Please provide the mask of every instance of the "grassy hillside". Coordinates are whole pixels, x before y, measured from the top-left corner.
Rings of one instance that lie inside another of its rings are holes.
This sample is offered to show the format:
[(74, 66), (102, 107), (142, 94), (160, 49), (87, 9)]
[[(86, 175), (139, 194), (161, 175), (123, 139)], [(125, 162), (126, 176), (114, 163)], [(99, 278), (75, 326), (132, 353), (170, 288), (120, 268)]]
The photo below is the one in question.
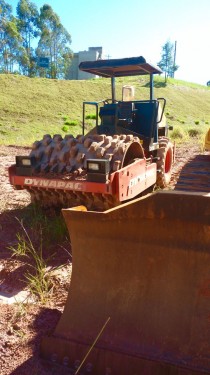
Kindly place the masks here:
[[(9, 75), (4, 75), (0, 74), (0, 144), (11, 145), (30, 145), (35, 139), (41, 139), (44, 134), (48, 133), (52, 134), (59, 133), (64, 136), (67, 132), (74, 135), (81, 134), (82, 110), (82, 105), (83, 101), (95, 101), (111, 97), (110, 79), (99, 79), (84, 81), (66, 81), (43, 79), (37, 78), (31, 79), (23, 76)], [(174, 126), (174, 130), (171, 133), (171, 137), (183, 139), (183, 137), (199, 135), (203, 135), (209, 127), (210, 121), (210, 89), (204, 86), (192, 84), (171, 79), (166, 85), (161, 77), (155, 77), (155, 97), (162, 97), (166, 98), (167, 102), (165, 113), (169, 124)], [(129, 77), (125, 79), (120, 78), (116, 80), (117, 98), (121, 100), (121, 89), (123, 84), (135, 85), (135, 99), (148, 99), (149, 92), (148, 85), (148, 79), (140, 77)], [(91, 126), (91, 120), (87, 120), (87, 126)], [(90, 107), (91, 113), (94, 113), (94, 109)]]

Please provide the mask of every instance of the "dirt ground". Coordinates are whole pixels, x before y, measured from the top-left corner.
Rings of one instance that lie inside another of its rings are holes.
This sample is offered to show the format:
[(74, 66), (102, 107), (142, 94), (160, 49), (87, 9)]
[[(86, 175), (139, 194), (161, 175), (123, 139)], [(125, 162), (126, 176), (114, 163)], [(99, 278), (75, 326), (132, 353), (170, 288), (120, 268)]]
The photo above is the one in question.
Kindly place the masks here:
[[(11, 257), (11, 252), (8, 247), (17, 245), (17, 239), (16, 235), (20, 230), (20, 223), (17, 218), (20, 220), (28, 214), (28, 208), (30, 204), (30, 197), (26, 191), (14, 191), (9, 182), (7, 169), (15, 160), (15, 155), (27, 155), (30, 151), (26, 148), (0, 146), (0, 375), (6, 375), (10, 374), (19, 375), (38, 374), (42, 375), (59, 374), (68, 374), (68, 370), (45, 362), (40, 359), (39, 352), (40, 342), (42, 337), (54, 329), (62, 313), (68, 291), (71, 273), (71, 269), (70, 244), (68, 238), (64, 238), (60, 243), (53, 244), (53, 249), (47, 249), (47, 251), (57, 251), (53, 259), (53, 266), (63, 266), (54, 272), (52, 279), (53, 285), (53, 292), (49, 299), (44, 305), (33, 301), (18, 302), (18, 293), (22, 291), (27, 293), (26, 284), (22, 278), (27, 268), (25, 261)], [(180, 171), (187, 161), (200, 151), (198, 146), (195, 141), (194, 144), (187, 143), (177, 147), (176, 154), (176, 160), (174, 165), (170, 188), (173, 189), (179, 176)]]

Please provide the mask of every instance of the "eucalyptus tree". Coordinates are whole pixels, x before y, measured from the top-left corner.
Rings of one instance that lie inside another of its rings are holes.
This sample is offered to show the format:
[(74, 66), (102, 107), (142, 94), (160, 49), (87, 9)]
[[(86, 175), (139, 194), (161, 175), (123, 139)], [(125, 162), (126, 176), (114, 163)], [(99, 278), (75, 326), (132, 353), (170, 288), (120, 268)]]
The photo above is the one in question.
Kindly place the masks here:
[(71, 40), (71, 36), (61, 23), (59, 16), (55, 13), (50, 5), (45, 4), (40, 10), (39, 26), (41, 32), (37, 50), (36, 51), (37, 56), (42, 56), (49, 57), (50, 64), (49, 69), (47, 72), (50, 78), (64, 78), (69, 66), (71, 62), (72, 52), (70, 48)]
[(12, 11), (12, 7), (3, 0), (0, 0), (0, 63), (1, 71), (3, 72), (7, 70), (7, 61), (6, 57), (7, 53), (6, 40), (6, 28), (7, 22), (11, 19)]
[(10, 21), (8, 21), (5, 27), (5, 42), (4, 55), (3, 53), (4, 59), (4, 64), (6, 73), (10, 72), (10, 73), (15, 71), (13, 70), (17, 70), (16, 68), (17, 66), (20, 62), (20, 58), (22, 46), (21, 47), (22, 40), (17, 27), (17, 20), (14, 16)]
[(24, 74), (29, 74), (27, 75), (32, 76), (36, 73), (34, 71), (35, 69), (35, 54), (33, 46), (33, 39), (38, 37), (39, 35), (38, 20), (39, 22), (39, 13), (36, 4), (35, 4), (29, 0), (20, 0), (17, 5), (17, 10), (16, 8), (18, 20), (18, 29), (22, 38), (22, 48), (19, 61), (20, 61), (20, 65)]
[(161, 59), (157, 64), (163, 71), (165, 74), (165, 83), (167, 79), (169, 77), (174, 77), (174, 73), (179, 67), (179, 66), (175, 64), (175, 46), (169, 41), (167, 41), (162, 47)]
[(12, 7), (7, 3), (3, 0), (0, 0), (0, 66), (1, 72), (8, 73), (13, 71), (15, 66), (18, 62), (18, 57), (21, 46), (21, 37), (18, 30), (17, 24), (17, 20), (12, 14)]

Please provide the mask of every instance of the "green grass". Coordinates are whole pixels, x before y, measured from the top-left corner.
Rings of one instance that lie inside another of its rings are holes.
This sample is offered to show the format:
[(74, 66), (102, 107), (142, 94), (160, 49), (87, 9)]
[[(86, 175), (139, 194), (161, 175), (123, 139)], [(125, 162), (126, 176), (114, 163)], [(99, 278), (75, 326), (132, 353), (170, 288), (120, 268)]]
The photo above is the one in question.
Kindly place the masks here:
[[(34, 216), (31, 216), (30, 221), (30, 225), (33, 230), (33, 240), (22, 220), (17, 219), (20, 225), (20, 232), (16, 233), (17, 242), (15, 246), (8, 247), (14, 257), (21, 259), (27, 267), (27, 270), (24, 274), (24, 279), (29, 289), (31, 294), (39, 300), (44, 305), (49, 299), (53, 292), (53, 284), (51, 278), (51, 272), (59, 267), (49, 267), (49, 262), (54, 257), (54, 253), (47, 257), (43, 255), (43, 244), (46, 248), (46, 245), (50, 246), (50, 243), (54, 243), (63, 239), (67, 234), (66, 228), (63, 220), (59, 217), (55, 215), (53, 217), (49, 218), (40, 210), (34, 206)], [(29, 224), (29, 220), (27, 220), (27, 224)]]
[[(2, 94), (0, 97), (0, 144), (11, 145), (29, 145), (37, 139), (41, 139), (43, 135), (47, 133), (51, 134), (60, 133), (63, 137), (67, 132), (74, 135), (81, 134), (82, 114), (82, 107), (83, 101), (97, 101), (111, 97), (111, 92), (110, 79), (103, 78), (84, 81), (75, 81), (53, 80), (37, 78), (31, 79), (24, 76), (8, 75), (0, 74), (0, 89)], [(210, 88), (204, 86), (177, 80), (169, 79), (166, 86), (162, 77), (157, 76), (154, 83), (155, 87), (154, 92), (156, 97), (162, 97), (166, 98), (167, 102), (165, 111), (168, 123), (174, 127), (175, 133), (177, 128), (182, 128), (185, 136), (189, 136), (189, 128), (198, 127), (202, 135), (209, 128), (210, 118)], [(134, 85), (135, 89), (135, 99), (149, 99), (148, 81), (148, 77), (128, 77), (126, 78), (117, 78), (116, 83), (117, 99), (121, 100), (122, 94), (122, 84)], [(87, 120), (87, 130), (91, 127)], [(91, 112), (86, 114), (90, 120)]]
[(24, 259), (28, 267), (27, 271), (24, 275), (25, 278), (31, 293), (39, 299), (43, 303), (46, 301), (52, 288), (52, 285), (50, 281), (49, 272), (47, 269), (47, 264), (43, 257), (42, 252), (42, 238), (41, 240), (39, 248), (35, 247), (27, 231), (22, 222), (20, 222), (22, 233), (17, 234), (17, 247), (10, 246), (9, 248), (12, 253), (12, 256), (21, 257)]

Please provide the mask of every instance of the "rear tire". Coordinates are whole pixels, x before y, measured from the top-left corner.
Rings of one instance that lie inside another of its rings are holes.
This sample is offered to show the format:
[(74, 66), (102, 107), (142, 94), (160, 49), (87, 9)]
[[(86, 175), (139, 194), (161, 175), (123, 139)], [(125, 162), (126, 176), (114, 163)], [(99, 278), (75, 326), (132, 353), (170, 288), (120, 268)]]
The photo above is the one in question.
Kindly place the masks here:
[(165, 138), (164, 139), (160, 139), (159, 143), (160, 147), (157, 152), (158, 159), (159, 159), (157, 163), (157, 180), (156, 185), (161, 188), (164, 188), (168, 186), (171, 178), (173, 159), (173, 146), (171, 142)]

